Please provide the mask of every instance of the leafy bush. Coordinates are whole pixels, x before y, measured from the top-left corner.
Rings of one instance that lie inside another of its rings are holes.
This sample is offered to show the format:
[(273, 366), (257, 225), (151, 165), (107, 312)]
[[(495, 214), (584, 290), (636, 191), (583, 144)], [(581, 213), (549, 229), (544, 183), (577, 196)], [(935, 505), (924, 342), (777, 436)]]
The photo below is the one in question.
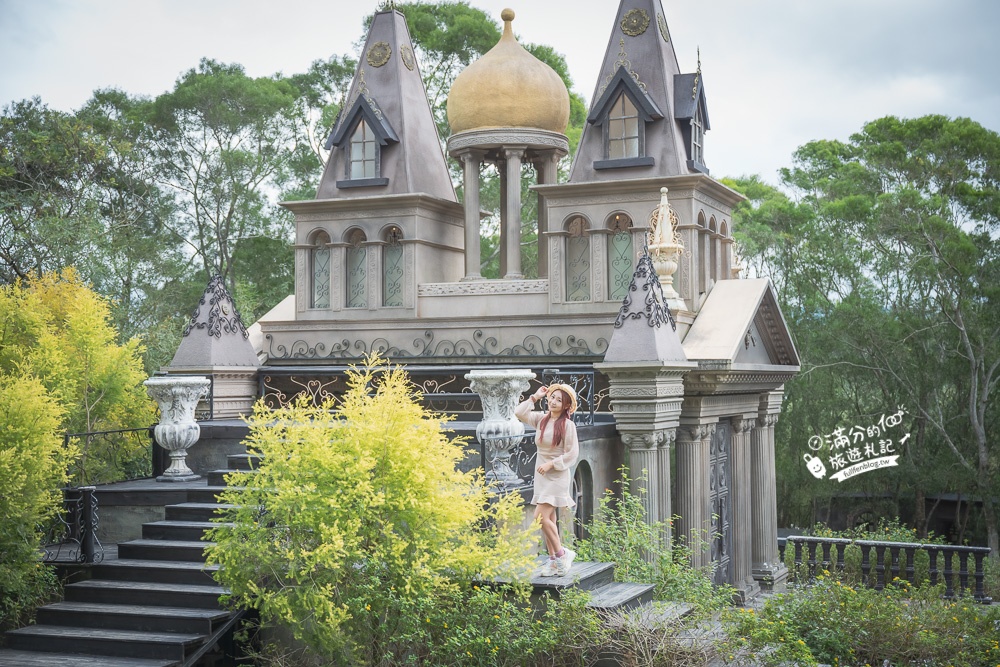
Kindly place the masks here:
[(421, 636), (420, 623), (436, 608), (463, 616), (466, 603), (455, 602), (464, 585), (477, 578), (526, 577), (533, 564), (527, 548), (528, 533), (520, 529), (522, 514), (519, 495), (491, 495), (480, 473), (462, 473), (455, 466), (465, 455), (461, 440), (446, 438), (442, 416), (420, 408), (416, 390), (402, 369), (375, 358), (348, 373), (348, 389), (339, 402), (314, 407), (304, 400), (272, 412), (259, 402), (251, 419), (248, 450), (263, 456), (258, 474), (232, 473), (223, 500), (234, 505), (210, 533), (209, 562), (222, 565), (217, 579), (232, 590), (231, 603), (259, 610), (264, 623), (285, 624), (315, 653), (336, 664), (390, 664), (414, 653), (413, 638)]
[[(0, 286), (0, 372), (30, 375), (38, 379), (48, 394), (62, 407), (59, 431), (74, 433), (148, 426), (155, 419), (155, 406), (148, 398), (141, 383), (146, 378), (141, 358), (142, 348), (137, 338), (119, 346), (111, 321), (110, 304), (86, 285), (71, 268), (59, 273), (49, 273), (9, 285)], [(78, 460), (72, 462), (73, 483), (90, 484), (116, 480), (118, 464), (135, 467), (138, 459), (149, 459), (148, 449), (135, 440), (113, 452), (106, 449), (106, 441), (100, 440), (81, 447)]]
[(699, 612), (718, 611), (731, 603), (735, 590), (729, 586), (717, 586), (712, 583), (711, 572), (691, 568), (690, 552), (684, 545), (670, 545), (671, 524), (667, 522), (645, 523), (641, 497), (628, 492), (630, 481), (627, 469), (622, 468), (620, 472), (624, 491), (619, 498), (609, 489), (600, 501), (593, 521), (589, 527), (589, 538), (577, 542), (576, 549), (581, 560), (615, 563), (615, 579), (624, 582), (651, 583), (655, 585), (654, 598), (658, 600), (684, 602), (694, 605)]
[(65, 462), (61, 440), (57, 434), (62, 410), (36, 378), (23, 375), (10, 375), (0, 372), (0, 459), (0, 483), (3, 489), (0, 495), (0, 618), (0, 631), (24, 624), (36, 606), (51, 596), (56, 587), (55, 575), (40, 563), (41, 525), (54, 515), (61, 502), (61, 495), (58, 490), (65, 480)]
[(742, 664), (739, 656), (752, 657), (752, 664), (778, 665), (783, 664), (814, 665), (818, 662), (836, 665), (919, 665), (951, 665), (955, 667), (977, 667), (1000, 664), (1000, 647), (997, 640), (1000, 623), (1000, 607), (979, 605), (968, 599), (949, 601), (941, 599), (942, 587), (911, 588), (905, 581), (881, 591), (850, 586), (821, 576), (815, 584), (771, 597), (759, 614), (745, 608), (726, 613), (730, 639), (725, 649), (736, 663)]

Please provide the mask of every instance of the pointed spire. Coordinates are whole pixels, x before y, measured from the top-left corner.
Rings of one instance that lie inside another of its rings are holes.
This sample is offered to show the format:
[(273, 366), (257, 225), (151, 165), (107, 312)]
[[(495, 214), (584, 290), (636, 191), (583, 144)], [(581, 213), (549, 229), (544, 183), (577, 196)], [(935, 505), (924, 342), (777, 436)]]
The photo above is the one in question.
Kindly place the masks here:
[[(404, 16), (395, 7), (395, 3), (389, 0), (381, 4), (371, 23), (352, 84), (328, 140), (331, 153), (317, 193), (317, 199), (365, 197), (415, 193), (424, 193), (452, 202), (457, 201), (434, 119), (425, 91)], [(371, 129), (377, 144), (377, 178), (356, 179), (349, 173), (351, 138), (362, 120)]]
[[(591, 103), (590, 112), (570, 174), (570, 182), (582, 182), (681, 175), (699, 171), (689, 164), (690, 118), (679, 118), (675, 112), (675, 90), (682, 76), (660, 0), (621, 0)], [(608, 138), (609, 114), (625, 117), (636, 114), (628, 109), (611, 112), (623, 93), (637, 110), (639, 127), (637, 139), (629, 120), (624, 121), (624, 130), (616, 128), (623, 135), (625, 148), (612, 147)], [(638, 144), (638, 156), (632, 148), (633, 141)]]
[(183, 333), (182, 339), (169, 368), (255, 367), (259, 364), (257, 356), (248, 338), (248, 332), (221, 276), (216, 275), (210, 281), (204, 292)]

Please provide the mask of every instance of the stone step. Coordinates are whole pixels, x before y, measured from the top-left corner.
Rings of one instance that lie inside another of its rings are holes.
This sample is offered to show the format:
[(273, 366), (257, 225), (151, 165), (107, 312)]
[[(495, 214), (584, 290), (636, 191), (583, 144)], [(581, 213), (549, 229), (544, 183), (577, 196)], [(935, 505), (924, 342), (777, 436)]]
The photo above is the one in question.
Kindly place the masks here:
[(142, 527), (142, 536), (144, 540), (201, 541), (205, 532), (219, 525), (208, 521), (178, 521), (165, 520), (145, 523)]
[(74, 652), (106, 656), (154, 658), (178, 661), (183, 661), (186, 655), (194, 651), (205, 639), (203, 635), (184, 633), (159, 633), (93, 628), (35, 625), (7, 632), (7, 646), (17, 650), (40, 651), (67, 653)]
[(217, 503), (188, 502), (165, 506), (165, 519), (169, 521), (208, 521), (217, 516), (220, 510), (232, 509), (234, 505), (223, 504)]
[(109, 656), (87, 655), (74, 653), (36, 652), (8, 649), (0, 649), (0, 667), (176, 667), (180, 661), (156, 659), (122, 658)]
[(219, 495), (226, 489), (225, 485), (221, 484), (217, 485), (211, 485), (203, 487), (191, 488), (187, 490), (186, 499), (188, 502), (199, 503), (217, 503)]
[(186, 561), (204, 561), (204, 551), (206, 547), (215, 543), (202, 541), (146, 539), (140, 539), (118, 544), (118, 550), (119, 558), (128, 559), (136, 559)]
[(591, 608), (603, 611), (621, 611), (634, 609), (652, 602), (655, 586), (647, 584), (613, 582), (592, 590), (591, 598), (588, 604)]
[(119, 558), (92, 566), (93, 578), (106, 580), (133, 581), (203, 585), (214, 585), (213, 574), (219, 570), (219, 565), (208, 566), (202, 561), (163, 561), (143, 559), (123, 559)]
[(205, 609), (221, 609), (219, 597), (230, 592), (227, 588), (215, 585), (167, 584), (167, 583), (116, 581), (92, 579), (67, 585), (64, 590), (65, 601), (75, 602), (198, 608)]
[(124, 605), (76, 602), (60, 602), (47, 605), (38, 610), (37, 623), (43, 625), (126, 630), (163, 633), (184, 633), (209, 635), (230, 616), (230, 612), (223, 610), (141, 605)]
[(250, 470), (257, 469), (262, 459), (261, 455), (251, 454), (232, 454), (227, 456), (227, 465), (230, 470)]
[[(218, 470), (210, 471), (205, 475), (209, 486), (228, 486), (225, 477), (235, 470), (225, 469)], [(256, 474), (259, 472), (255, 470), (241, 470), (239, 472), (252, 474)]]
[(565, 576), (545, 577), (538, 576), (538, 571), (535, 572), (530, 581), (536, 595), (548, 593), (557, 599), (561, 590), (568, 588), (578, 588), (592, 591), (614, 582), (614, 563), (575, 562)]

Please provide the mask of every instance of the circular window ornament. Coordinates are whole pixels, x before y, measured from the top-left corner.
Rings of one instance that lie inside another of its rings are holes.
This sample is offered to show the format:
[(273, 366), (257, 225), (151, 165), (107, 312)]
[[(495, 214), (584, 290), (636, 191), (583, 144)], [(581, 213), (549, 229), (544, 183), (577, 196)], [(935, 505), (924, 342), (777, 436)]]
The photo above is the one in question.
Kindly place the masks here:
[(387, 42), (381, 41), (376, 43), (368, 50), (367, 57), (367, 61), (370, 66), (378, 68), (386, 64), (391, 56), (391, 48)]
[(400, 56), (403, 63), (408, 70), (413, 71), (415, 64), (415, 58), (412, 49), (409, 45), (404, 45), (400, 47)]
[(631, 10), (625, 14), (621, 22), (621, 29), (625, 34), (633, 37), (643, 34), (649, 26), (650, 20), (649, 14), (645, 10), (636, 8)]

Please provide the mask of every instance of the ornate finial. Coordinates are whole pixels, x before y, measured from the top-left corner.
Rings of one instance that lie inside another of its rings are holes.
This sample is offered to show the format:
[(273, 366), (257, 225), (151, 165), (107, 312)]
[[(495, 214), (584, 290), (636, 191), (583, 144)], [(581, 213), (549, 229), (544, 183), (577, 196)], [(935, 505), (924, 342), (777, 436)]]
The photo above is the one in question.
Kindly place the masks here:
[(660, 191), (661, 196), (660, 203), (650, 216), (649, 225), (650, 229), (648, 245), (654, 256), (658, 257), (662, 250), (666, 248), (673, 250), (673, 246), (682, 246), (680, 234), (677, 228), (679, 223), (677, 215), (669, 205), (668, 196), (668, 188), (661, 186)]
[(700, 49), (700, 45), (697, 49), (697, 66), (696, 75), (694, 80), (694, 84), (692, 92), (692, 99), (696, 99), (701, 72)]
[(378, 11), (381, 12), (393, 10), (396, 10), (396, 4), (395, 0), (382, 0), (379, 5)]
[(515, 17), (515, 12), (509, 8), (504, 8), (501, 13), (501, 19), (505, 22), (512, 22)]

